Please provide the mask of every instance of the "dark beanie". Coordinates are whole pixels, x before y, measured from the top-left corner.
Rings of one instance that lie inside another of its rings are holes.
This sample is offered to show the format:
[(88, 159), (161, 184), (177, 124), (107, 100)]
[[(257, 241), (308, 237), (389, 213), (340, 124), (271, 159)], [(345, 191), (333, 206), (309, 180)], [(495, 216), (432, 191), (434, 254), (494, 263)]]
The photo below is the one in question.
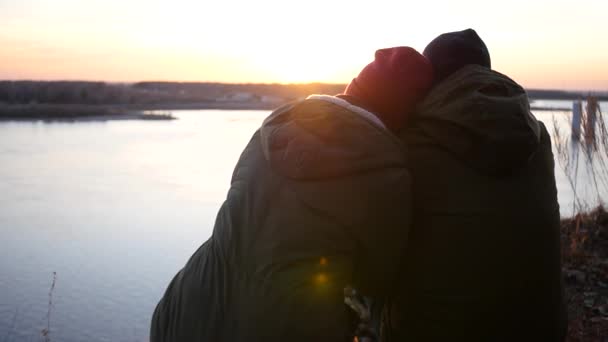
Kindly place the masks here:
[(466, 65), (471, 64), (479, 65), (491, 68), (491, 62), (489, 52), (485, 44), (473, 29), (467, 29), (465, 30), (441, 34), (428, 44), (422, 54), (429, 59), (433, 66), (435, 71), (435, 82), (441, 81)]
[(374, 113), (391, 131), (397, 131), (404, 127), (408, 115), (414, 110), (416, 105), (426, 94), (432, 85), (433, 79), (433, 70), (431, 64), (426, 58), (411, 47), (396, 47), (378, 50), (375, 54), (375, 60), (366, 66), (356, 78), (352, 80), (345, 90), (345, 95), (352, 96), (360, 100), (365, 108)]

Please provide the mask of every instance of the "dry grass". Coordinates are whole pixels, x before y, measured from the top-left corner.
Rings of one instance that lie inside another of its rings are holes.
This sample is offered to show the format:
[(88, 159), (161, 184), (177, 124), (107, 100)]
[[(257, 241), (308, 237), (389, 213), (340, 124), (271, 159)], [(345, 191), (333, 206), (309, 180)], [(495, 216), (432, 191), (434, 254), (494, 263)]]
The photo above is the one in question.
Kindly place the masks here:
[[(589, 117), (587, 109), (582, 114), (580, 139), (560, 130), (558, 121), (554, 118), (553, 142), (557, 153), (557, 162), (565, 173), (573, 193), (572, 217), (562, 220), (561, 226), (563, 271), (565, 278), (566, 297), (568, 306), (569, 327), (567, 341), (572, 342), (586, 341), (597, 342), (608, 342), (608, 213), (605, 209), (603, 196), (608, 195), (608, 131), (603, 113), (597, 107), (598, 113), (595, 120)], [(581, 189), (579, 181), (591, 183), (590, 189)], [(591, 201), (600, 205), (595, 209), (589, 210), (590, 206), (595, 205)], [(569, 126), (573, 125), (570, 117)]]
[(568, 306), (569, 329), (567, 341), (572, 342), (586, 341), (595, 342), (605, 342), (608, 337), (608, 212), (601, 206), (587, 213), (580, 213), (572, 218), (562, 220), (561, 230), (562, 237), (563, 270), (565, 278), (566, 297)]
[[(580, 138), (574, 137), (568, 132), (563, 132), (556, 117), (553, 118), (553, 143), (556, 151), (557, 162), (564, 172), (573, 192), (573, 199), (572, 216), (590, 210), (593, 206), (605, 204), (603, 196), (608, 195), (608, 131), (604, 115), (599, 108), (595, 120), (591, 120), (585, 109), (582, 114)], [(587, 189), (580, 189), (579, 181), (590, 183), (592, 194), (584, 193)], [(572, 126), (572, 117), (569, 117), (568, 124)]]
[(56, 272), (53, 272), (53, 276), (51, 286), (48, 295), (48, 304), (47, 313), (46, 317), (47, 325), (43, 330), (42, 328), (41, 334), (43, 337), (45, 342), (50, 342), (51, 340), (51, 316), (53, 305), (53, 295), (56, 283), (57, 277), (57, 276)]

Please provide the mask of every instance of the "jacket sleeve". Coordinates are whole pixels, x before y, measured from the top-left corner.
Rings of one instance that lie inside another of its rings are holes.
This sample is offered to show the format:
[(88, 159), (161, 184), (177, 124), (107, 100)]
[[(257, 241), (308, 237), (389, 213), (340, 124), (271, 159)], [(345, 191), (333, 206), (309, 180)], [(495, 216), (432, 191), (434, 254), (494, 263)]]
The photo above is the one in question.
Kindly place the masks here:
[(164, 295), (158, 304), (153, 314), (150, 331), (150, 342), (194, 340), (211, 341), (217, 340), (222, 327), (222, 318), (221, 309), (223, 305), (222, 279), (221, 268), (217, 257), (213, 255), (213, 242), (210, 238), (193, 255), (182, 270), (178, 272), (169, 285)]

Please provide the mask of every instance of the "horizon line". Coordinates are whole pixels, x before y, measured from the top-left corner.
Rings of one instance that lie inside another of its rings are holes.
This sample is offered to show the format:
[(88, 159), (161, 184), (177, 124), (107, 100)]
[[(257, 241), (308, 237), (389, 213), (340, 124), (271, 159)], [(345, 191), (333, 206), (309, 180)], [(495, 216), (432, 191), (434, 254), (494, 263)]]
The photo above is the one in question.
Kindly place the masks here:
[[(208, 81), (201, 81), (155, 80), (121, 81), (114, 81), (94, 79), (0, 79), (0, 82), (72, 82), (76, 83), (80, 82), (115, 84), (127, 84), (129, 85), (141, 83), (164, 83), (187, 84), (207, 84), (230, 85), (272, 85), (287, 86), (310, 85), (346, 86), (349, 83), (341, 83), (317, 81), (305, 82), (250, 82), (252, 81), (236, 82)], [(601, 94), (608, 95), (608, 88), (599, 90), (595, 89), (567, 88), (543, 88), (525, 87), (521, 86), (526, 90), (545, 91), (559, 91), (571, 93), (580, 93)]]

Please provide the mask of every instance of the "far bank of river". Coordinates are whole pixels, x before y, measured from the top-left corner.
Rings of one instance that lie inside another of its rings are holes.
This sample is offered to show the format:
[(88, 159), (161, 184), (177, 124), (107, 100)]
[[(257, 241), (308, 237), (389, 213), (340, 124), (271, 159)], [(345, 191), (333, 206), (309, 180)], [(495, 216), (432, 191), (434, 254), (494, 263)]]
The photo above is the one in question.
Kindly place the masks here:
[(151, 113), (135, 108), (131, 108), (127, 106), (111, 105), (91, 105), (65, 104), (0, 104), (0, 120), (5, 121), (34, 121), (38, 120), (49, 121), (98, 121), (121, 120), (171, 120), (176, 118), (169, 113)]
[[(223, 101), (211, 100), (204, 102), (175, 103), (139, 104), (130, 105), (122, 104), (100, 104), (96, 105), (86, 104), (53, 104), (47, 103), (13, 104), (0, 103), (0, 120), (5, 121), (25, 120), (62, 121), (98, 121), (121, 120), (170, 120), (176, 118), (169, 113), (173, 110), (271, 110), (280, 106), (283, 102), (243, 101)], [(531, 111), (557, 111), (568, 112), (572, 110), (572, 100), (553, 100), (531, 99)], [(605, 108), (606, 104), (602, 102), (601, 106)]]

